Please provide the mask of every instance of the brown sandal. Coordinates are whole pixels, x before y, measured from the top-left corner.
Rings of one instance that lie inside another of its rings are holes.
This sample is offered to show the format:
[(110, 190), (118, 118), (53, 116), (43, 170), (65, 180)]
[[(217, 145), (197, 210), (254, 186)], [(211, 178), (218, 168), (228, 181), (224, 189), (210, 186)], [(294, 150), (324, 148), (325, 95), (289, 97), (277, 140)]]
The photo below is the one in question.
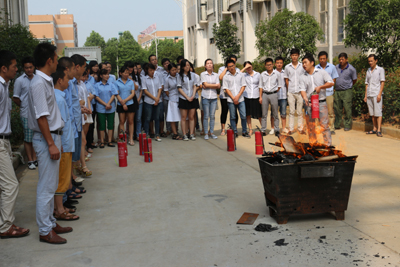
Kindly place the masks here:
[(3, 239), (14, 238), (18, 238), (23, 237), (29, 234), (30, 231), (31, 230), (18, 227), (13, 224), (6, 232), (2, 233), (0, 233), (0, 238)]
[(68, 221), (79, 220), (79, 216), (68, 213), (65, 210), (65, 212), (59, 215), (55, 215), (54, 217), (58, 220), (63, 221)]

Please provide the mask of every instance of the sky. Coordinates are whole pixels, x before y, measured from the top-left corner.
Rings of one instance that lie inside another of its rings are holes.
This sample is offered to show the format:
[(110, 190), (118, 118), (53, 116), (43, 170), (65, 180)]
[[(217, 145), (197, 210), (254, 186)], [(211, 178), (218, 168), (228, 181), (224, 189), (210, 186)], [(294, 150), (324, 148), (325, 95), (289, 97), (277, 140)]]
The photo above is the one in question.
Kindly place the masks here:
[(138, 35), (149, 26), (155, 23), (157, 24), (157, 30), (163, 31), (170, 30), (183, 30), (181, 6), (177, 4), (175, 0), (116, 0), (112, 1), (108, 0), (70, 0), (66, 1), (56, 0), (28, 0), (28, 15), (53, 15), (60, 14), (60, 9), (64, 8), (68, 9), (68, 14), (74, 14), (74, 20), (78, 26), (78, 46), (83, 46), (87, 38), (93, 30), (99, 33), (107, 41), (109, 38), (118, 37), (118, 32), (129, 30), (136, 40)]

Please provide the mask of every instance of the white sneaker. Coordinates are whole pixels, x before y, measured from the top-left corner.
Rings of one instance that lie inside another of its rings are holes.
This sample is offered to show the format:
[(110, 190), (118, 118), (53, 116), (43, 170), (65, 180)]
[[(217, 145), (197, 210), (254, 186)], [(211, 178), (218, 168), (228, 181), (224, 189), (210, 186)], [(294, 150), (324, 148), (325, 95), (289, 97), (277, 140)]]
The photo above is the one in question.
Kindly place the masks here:
[(274, 129), (270, 129), (272, 130), (268, 133), (271, 135), (273, 135), (275, 133)]
[(289, 131), (287, 128), (285, 128), (281, 131), (286, 134), (290, 132)]
[(155, 141), (161, 142), (162, 140), (162, 138), (161, 140), (159, 136), (156, 136), (155, 139)]
[(36, 168), (36, 164), (35, 166), (34, 162), (28, 162), (28, 164), (27, 164), (29, 169), (31, 170), (35, 170)]
[(209, 135), (207, 133), (204, 137), (205, 140), (209, 140)]
[(190, 134), (190, 138), (193, 142), (194, 140), (195, 142), (196, 138), (193, 133), (191, 136)]
[(86, 179), (80, 178), (82, 177), (78, 177), (74, 180), (77, 182), (82, 182)]
[(218, 139), (218, 137), (212, 133), (211, 134), (211, 138), (214, 139)]
[(183, 137), (183, 141), (189, 141), (189, 140), (187, 136), (188, 135), (184, 135)]

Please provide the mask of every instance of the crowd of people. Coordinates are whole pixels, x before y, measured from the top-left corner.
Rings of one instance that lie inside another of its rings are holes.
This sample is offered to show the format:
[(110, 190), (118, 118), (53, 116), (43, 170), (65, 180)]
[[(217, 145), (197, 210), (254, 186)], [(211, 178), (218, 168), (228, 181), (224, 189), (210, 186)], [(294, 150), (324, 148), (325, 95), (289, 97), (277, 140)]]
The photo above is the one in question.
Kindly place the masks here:
[[(283, 57), (265, 59), (265, 71), (261, 73), (255, 72), (251, 62), (246, 61), (242, 70), (236, 67), (237, 56), (231, 55), (215, 74), (213, 59), (207, 59), (204, 63), (205, 71), (199, 75), (194, 72), (193, 64), (181, 56), (176, 59), (176, 64), (165, 58), (159, 67), (157, 56), (151, 55), (147, 64), (127, 62), (118, 71), (118, 77), (113, 76), (110, 62), (99, 63), (95, 61), (88, 62), (80, 55), (58, 58), (55, 46), (48, 43), (40, 43), (36, 48), (33, 56), (22, 59), (24, 73), (15, 80), (13, 100), (22, 109), (20, 114), (24, 132), (24, 144), (28, 159), (28, 169), (39, 169), (39, 178), (37, 187), (36, 214), (40, 241), (55, 244), (63, 244), (68, 241), (58, 235), (73, 231), (71, 227), (62, 227), (56, 221), (76, 221), (80, 217), (75, 214), (78, 201), (86, 191), (82, 184), (86, 178), (92, 175), (86, 164), (90, 159), (95, 148), (115, 147), (115, 133), (126, 132), (129, 145), (133, 146), (138, 139), (139, 133), (144, 132), (158, 142), (170, 134), (173, 140), (196, 140), (196, 128), (202, 127), (201, 133), (205, 140), (218, 138), (214, 131), (216, 110), (220, 107), (221, 136), (225, 135), (228, 111), (230, 115), (230, 125), (238, 138), (237, 122), (240, 116), (243, 137), (251, 138), (253, 131), (252, 118), (260, 121), (262, 134), (267, 135), (267, 124), (269, 109), (272, 128), (268, 134), (292, 134), (297, 131), (304, 135), (306, 126), (311, 140), (316, 134), (314, 120), (311, 116), (311, 95), (319, 94), (319, 118), (325, 145), (331, 145), (331, 135), (341, 127), (343, 112), (345, 110), (344, 131), (351, 130), (352, 88), (357, 79), (356, 69), (349, 64), (345, 52), (339, 55), (340, 62), (336, 67), (328, 62), (328, 53), (319, 52), (317, 67), (313, 55), (307, 54), (299, 62), (300, 50), (291, 49), (291, 63), (285, 66)], [(1, 195), (0, 238), (22, 237), (29, 234), (29, 230), (14, 225), (14, 210), (19, 184), (10, 160), (11, 148), (9, 140), (11, 135), (9, 85), (17, 73), (16, 55), (3, 49), (0, 53), (0, 183)], [(369, 55), (368, 60), (371, 67), (367, 72), (365, 99), (374, 122), (374, 129), (367, 133), (382, 136), (380, 128), (382, 117), (382, 97), (385, 78), (384, 70), (378, 66), (376, 55)], [(115, 131), (115, 112), (118, 113), (119, 122)], [(287, 129), (286, 113), (289, 105), (289, 120)], [(307, 126), (303, 122), (303, 107), (305, 111)], [(297, 112), (297, 130), (293, 121)], [(197, 109), (201, 109), (201, 116), (197, 116)], [(94, 140), (96, 129), (98, 141)]]

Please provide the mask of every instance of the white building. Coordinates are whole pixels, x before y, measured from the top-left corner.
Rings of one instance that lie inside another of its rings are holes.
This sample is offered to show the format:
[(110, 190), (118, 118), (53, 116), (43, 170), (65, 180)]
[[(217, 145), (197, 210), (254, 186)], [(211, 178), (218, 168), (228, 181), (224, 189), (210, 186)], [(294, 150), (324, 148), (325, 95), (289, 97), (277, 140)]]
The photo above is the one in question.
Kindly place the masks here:
[(7, 22), (13, 24), (21, 24), (25, 26), (29, 26), (28, 13), (28, 0), (4, 0), (0, 1), (0, 10), (1, 14), (0, 15), (1, 19), (6, 19)]
[(218, 22), (229, 16), (239, 29), (237, 35), (242, 41), (239, 62), (252, 61), (258, 57), (258, 51), (255, 47), (256, 38), (255, 33), (256, 26), (261, 20), (270, 19), (277, 13), (286, 8), (295, 12), (305, 12), (314, 16), (319, 23), (325, 34), (325, 41), (316, 43), (319, 51), (324, 50), (328, 52), (330, 59), (336, 56), (341, 52), (345, 52), (351, 54), (357, 51), (355, 48), (345, 48), (343, 42), (345, 35), (343, 28), (343, 21), (348, 11), (348, 4), (349, 0), (183, 0), (183, 20), (185, 51), (185, 56), (197, 66), (202, 66), (206, 58), (211, 58), (217, 63), (223, 63), (223, 59), (216, 48), (212, 32), (213, 25)]

